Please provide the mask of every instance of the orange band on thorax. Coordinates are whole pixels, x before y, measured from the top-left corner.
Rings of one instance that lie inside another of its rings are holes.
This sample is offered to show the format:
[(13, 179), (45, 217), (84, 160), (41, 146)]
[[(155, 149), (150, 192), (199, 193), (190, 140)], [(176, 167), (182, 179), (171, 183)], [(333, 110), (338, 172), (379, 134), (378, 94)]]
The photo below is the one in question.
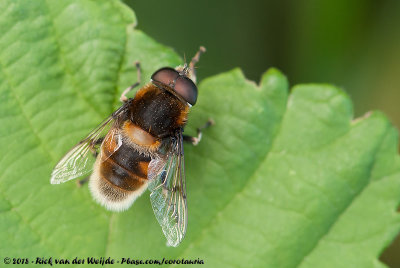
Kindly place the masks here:
[(122, 128), (125, 135), (131, 139), (134, 143), (140, 146), (154, 146), (158, 144), (159, 143), (158, 139), (153, 136), (148, 132), (147, 132), (129, 121), (126, 121), (123, 126)]

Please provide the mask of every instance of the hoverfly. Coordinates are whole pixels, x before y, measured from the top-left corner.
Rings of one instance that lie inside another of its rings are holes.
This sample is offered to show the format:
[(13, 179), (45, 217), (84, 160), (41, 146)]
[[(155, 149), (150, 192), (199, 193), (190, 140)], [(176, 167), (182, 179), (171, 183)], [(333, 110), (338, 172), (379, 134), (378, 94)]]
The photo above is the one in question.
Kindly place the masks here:
[[(151, 76), (151, 82), (138, 90), (134, 98), (129, 98), (125, 95), (140, 84), (140, 64), (136, 64), (138, 72), (138, 81), (123, 92), (120, 99), (124, 104), (107, 118), (84, 139), (72, 148), (59, 162), (55, 167), (51, 176), (51, 184), (59, 184), (92, 173), (89, 179), (89, 188), (94, 199), (109, 210), (114, 211), (122, 211), (128, 209), (138, 197), (148, 188), (150, 192), (151, 204), (155, 215), (167, 240), (167, 245), (178, 246), (184, 237), (187, 229), (187, 210), (183, 140), (196, 144), (201, 138), (201, 129), (198, 129), (198, 137), (190, 137), (182, 134), (190, 107), (196, 103), (197, 97), (196, 77), (194, 66), (205, 49), (201, 47), (192, 60), (189, 65), (179, 66), (175, 68), (165, 67), (158, 70)], [(212, 121), (208, 121), (205, 126), (211, 125)]]

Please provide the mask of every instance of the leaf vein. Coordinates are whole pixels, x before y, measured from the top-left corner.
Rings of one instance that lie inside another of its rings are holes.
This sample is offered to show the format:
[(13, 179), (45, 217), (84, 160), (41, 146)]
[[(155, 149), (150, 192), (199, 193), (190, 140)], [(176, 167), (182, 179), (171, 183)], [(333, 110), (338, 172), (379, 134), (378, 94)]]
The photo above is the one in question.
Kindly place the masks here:
[[(353, 196), (342, 210), (335, 217), (332, 221), (332, 223), (329, 227), (324, 233), (319, 236), (318, 240), (314, 244), (303, 257), (303, 258), (294, 266), (299, 267), (304, 261), (313, 251), (319, 244), (324, 237), (329, 234), (332, 229), (335, 225), (335, 224), (350, 207), (354, 202), (364, 191), (372, 182), (371, 177), (374, 165), (375, 162), (377, 157), (377, 151), (382, 143), (383, 143), (383, 139), (381, 139), (381, 140), (378, 146), (377, 146), (375, 150), (374, 159), (372, 163), (368, 168), (369, 168), (368, 173), (369, 180), (365, 183), (359, 191), (353, 195)], [(387, 133), (385, 132), (384, 132), (382, 136), (383, 136)], [(388, 129), (385, 130), (388, 131)]]
[(24, 118), (27, 123), (28, 126), (32, 132), (34, 136), (38, 141), (40, 145), (44, 150), (50, 159), (50, 160), (54, 160), (55, 158), (52, 154), (51, 150), (47, 147), (43, 140), (40, 138), (39, 134), (33, 126), (33, 125), (29, 117), (24, 109), (20, 99), (16, 93), (15, 92), (15, 88), (9, 75), (8, 75), (2, 62), (0, 60), (0, 68), (6, 80), (11, 93), (17, 104), (17, 105), (21, 112), (22, 117)]
[(69, 67), (65, 58), (65, 53), (66, 53), (62, 48), (60, 38), (60, 36), (57, 30), (57, 28), (55, 24), (55, 18), (48, 3), (48, 0), (45, 0), (45, 1), (48, 11), (49, 18), (54, 34), (53, 38), (58, 51), (59, 51), (58, 55), (60, 56), (59, 58), (65, 72), (68, 76), (70, 79), (68, 80), (72, 83), (72, 87), (77, 96), (87, 104), (90, 108), (92, 110), (98, 115), (102, 118), (103, 116), (95, 107), (78, 89), (78, 85), (76, 81), (75, 80), (73, 73)]

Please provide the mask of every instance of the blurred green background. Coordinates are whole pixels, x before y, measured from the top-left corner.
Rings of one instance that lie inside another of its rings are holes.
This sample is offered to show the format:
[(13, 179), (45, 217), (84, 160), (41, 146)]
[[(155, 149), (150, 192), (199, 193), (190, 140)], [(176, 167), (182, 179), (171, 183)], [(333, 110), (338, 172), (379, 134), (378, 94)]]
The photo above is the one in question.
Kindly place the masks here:
[[(378, 109), (384, 111), (396, 126), (400, 126), (400, 30), (400, 0), (394, 0), (295, 0), (285, 0), (281, 1), (263, 0), (242, 1), (236, 0), (202, 1), (172, 0), (168, 1), (150, 0), (143, 1), (133, 0), (124, 1), (134, 9), (139, 22), (137, 28), (142, 30), (158, 41), (175, 49), (180, 55), (190, 57), (195, 53), (200, 45), (204, 45), (208, 50), (198, 65), (198, 72), (200, 79), (240, 66), (247, 77), (258, 82), (262, 73), (270, 67), (277, 67), (287, 75), (291, 85), (302, 83), (329, 83), (344, 88), (350, 95), (354, 103), (355, 116), (360, 116), (370, 110)], [(391, 267), (400, 267), (400, 239), (383, 253), (381, 259)]]

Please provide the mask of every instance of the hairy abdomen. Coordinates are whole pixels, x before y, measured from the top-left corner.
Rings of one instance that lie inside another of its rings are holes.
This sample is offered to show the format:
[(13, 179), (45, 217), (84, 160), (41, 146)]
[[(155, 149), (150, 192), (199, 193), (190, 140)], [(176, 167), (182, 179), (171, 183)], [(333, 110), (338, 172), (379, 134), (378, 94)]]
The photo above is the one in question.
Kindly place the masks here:
[[(141, 195), (146, 190), (148, 181), (147, 175), (148, 171), (148, 166), (151, 160), (150, 156), (147, 156), (136, 149), (128, 142), (122, 142), (121, 146), (114, 152), (116, 144), (110, 144), (106, 142), (101, 147), (102, 152), (96, 160), (93, 173), (90, 179), (90, 187), (92, 194), (96, 200), (110, 210), (117, 211), (121, 211), (130, 207), (137, 197)], [(125, 136), (125, 139), (130, 138)]]

